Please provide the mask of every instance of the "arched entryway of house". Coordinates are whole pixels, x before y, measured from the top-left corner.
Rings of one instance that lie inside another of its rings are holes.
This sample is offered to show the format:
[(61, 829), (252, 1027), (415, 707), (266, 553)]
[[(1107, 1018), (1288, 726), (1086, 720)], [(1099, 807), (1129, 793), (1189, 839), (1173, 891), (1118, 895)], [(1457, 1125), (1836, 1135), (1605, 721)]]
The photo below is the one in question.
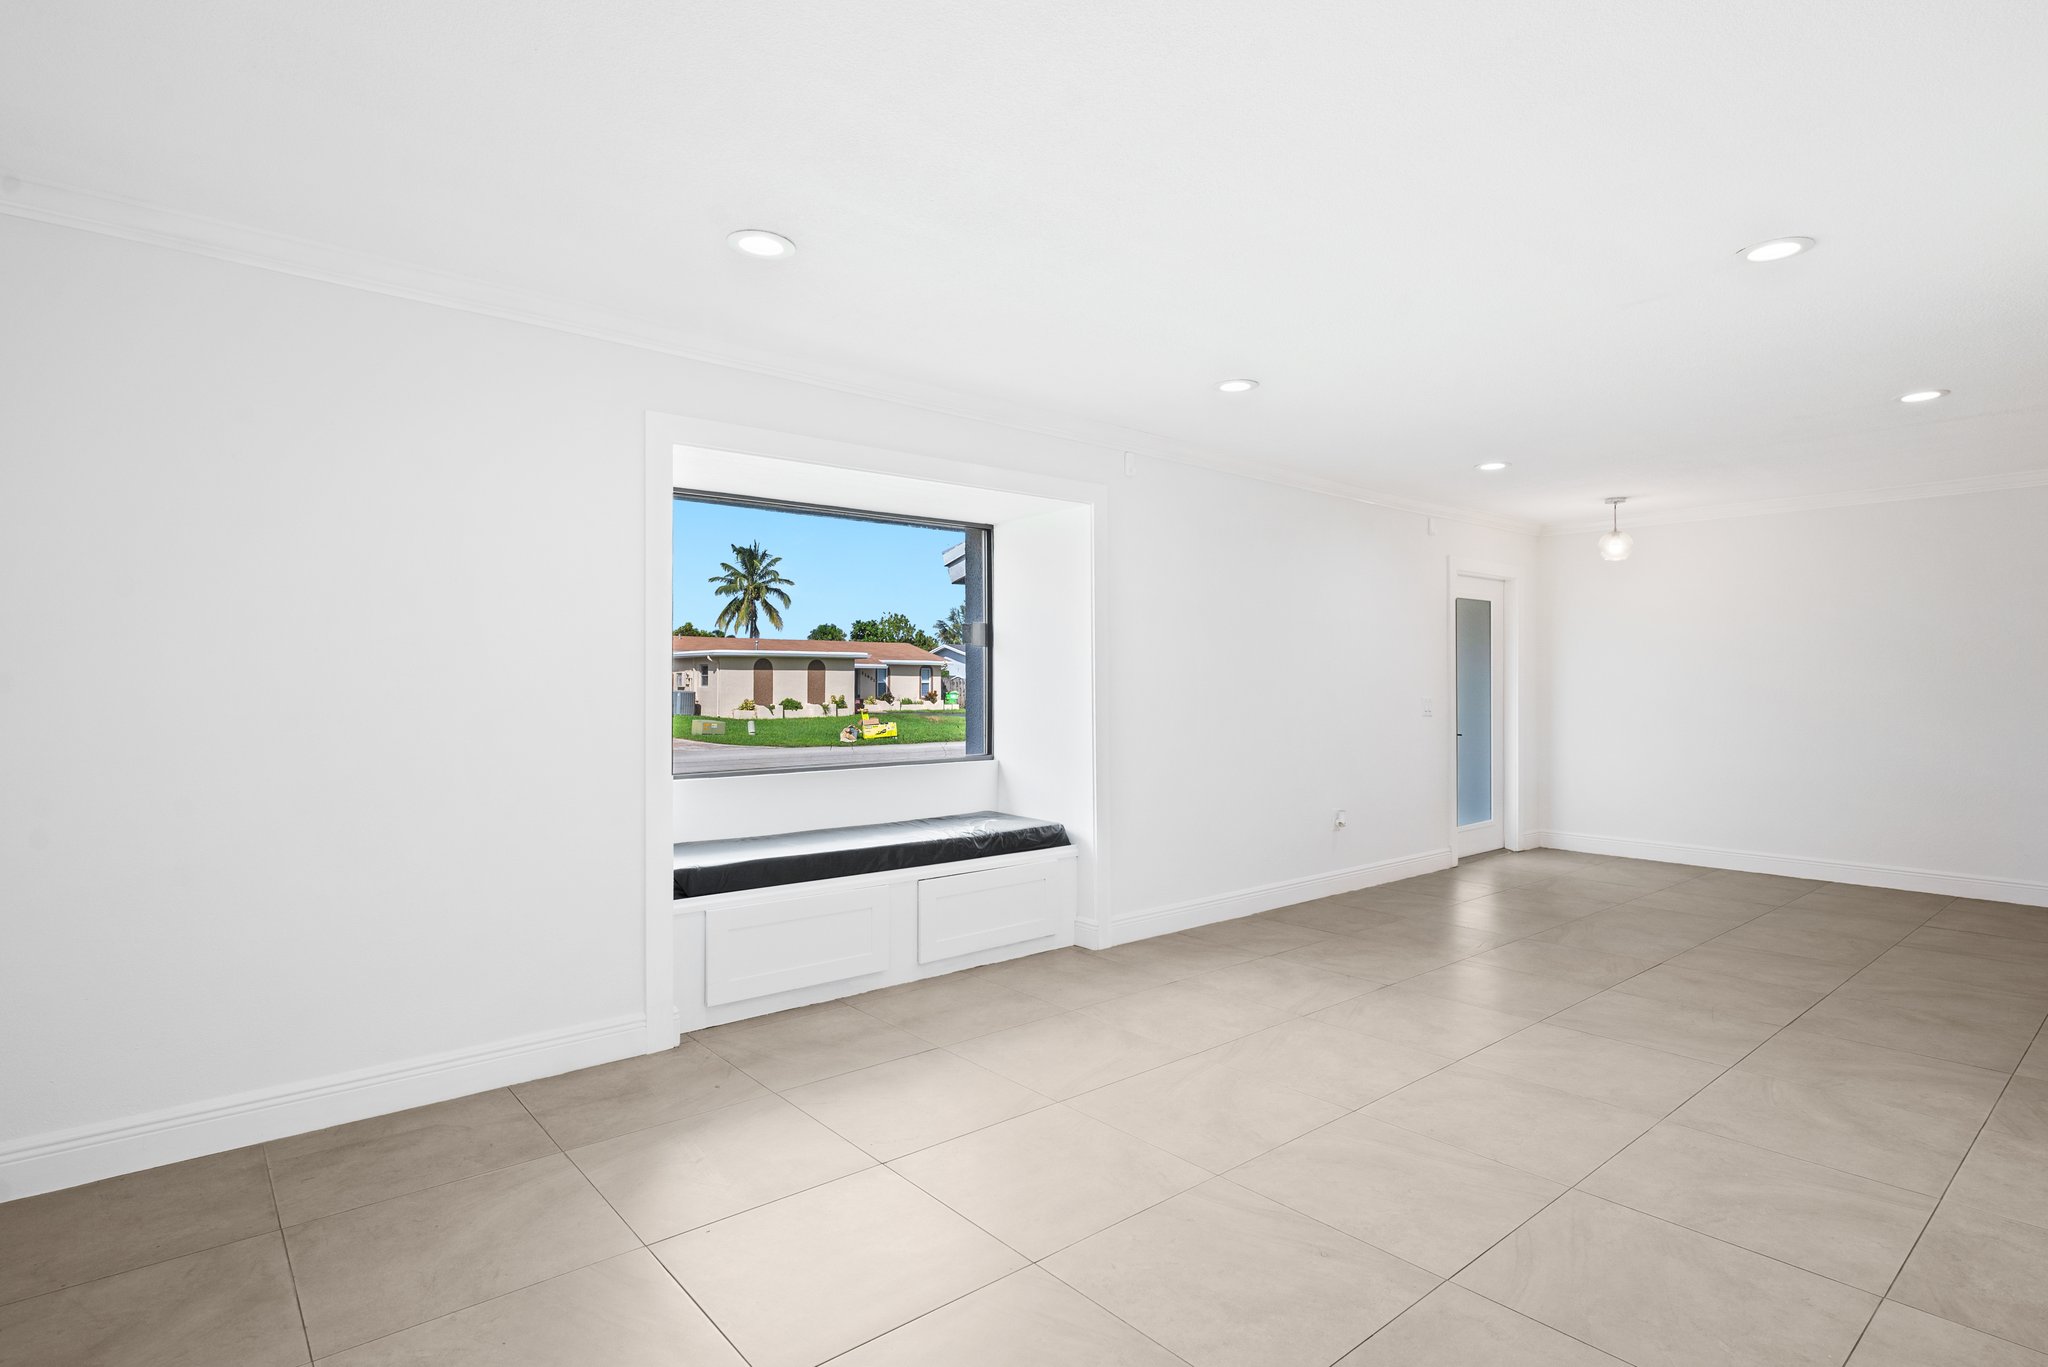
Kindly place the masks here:
[(774, 696), (774, 674), (772, 662), (765, 659), (758, 659), (753, 666), (753, 701), (759, 706), (772, 706), (776, 700)]
[(822, 706), (826, 700), (827, 671), (824, 662), (820, 660), (812, 660), (807, 667), (807, 692), (806, 701), (810, 704)]

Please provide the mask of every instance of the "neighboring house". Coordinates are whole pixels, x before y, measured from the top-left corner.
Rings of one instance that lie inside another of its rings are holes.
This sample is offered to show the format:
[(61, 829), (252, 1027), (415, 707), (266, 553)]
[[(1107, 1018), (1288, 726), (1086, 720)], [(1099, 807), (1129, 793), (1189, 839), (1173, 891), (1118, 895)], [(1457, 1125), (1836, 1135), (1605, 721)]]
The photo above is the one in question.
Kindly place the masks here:
[(943, 643), (935, 647), (934, 652), (946, 662), (947, 673), (953, 678), (964, 681), (967, 675), (966, 664), (966, 651), (964, 646)]
[(926, 693), (940, 690), (950, 666), (947, 658), (903, 643), (698, 637), (672, 637), (673, 689), (693, 696), (697, 713), (707, 716), (734, 716), (743, 700), (752, 699), (759, 708), (773, 709), (786, 697), (807, 705), (801, 711), (813, 716), (836, 695), (846, 697), (849, 707), (887, 692), (898, 704), (921, 700)]

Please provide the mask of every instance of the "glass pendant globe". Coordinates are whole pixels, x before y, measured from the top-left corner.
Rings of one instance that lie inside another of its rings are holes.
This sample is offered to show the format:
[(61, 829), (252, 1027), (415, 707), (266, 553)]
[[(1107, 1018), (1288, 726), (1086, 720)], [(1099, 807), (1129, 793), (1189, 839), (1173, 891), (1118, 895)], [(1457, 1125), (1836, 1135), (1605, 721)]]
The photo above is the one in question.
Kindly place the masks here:
[(1597, 545), (1602, 559), (1608, 561), (1623, 561), (1630, 557), (1633, 547), (1633, 537), (1629, 534), (1617, 530), (1603, 534), (1598, 538)]

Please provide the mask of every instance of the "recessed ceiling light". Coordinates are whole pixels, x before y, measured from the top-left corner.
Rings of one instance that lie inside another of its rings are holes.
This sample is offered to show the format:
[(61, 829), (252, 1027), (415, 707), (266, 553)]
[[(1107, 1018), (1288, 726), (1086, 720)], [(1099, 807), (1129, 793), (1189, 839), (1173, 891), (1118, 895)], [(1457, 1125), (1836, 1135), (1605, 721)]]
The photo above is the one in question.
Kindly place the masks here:
[(794, 242), (785, 236), (767, 230), (750, 228), (736, 231), (728, 235), (728, 244), (741, 254), (759, 258), (774, 258), (794, 255), (796, 248)]
[(1789, 258), (1808, 251), (1816, 245), (1815, 239), (1801, 235), (1770, 240), (1744, 249), (1739, 254), (1747, 261), (1758, 263), (1770, 262)]
[(1492, 472), (1508, 469), (1508, 463), (1500, 461), (1490, 461), (1478, 464), (1476, 468), (1481, 471)]
[(1901, 396), (1899, 402), (1913, 404), (1922, 403), (1935, 400), (1945, 396), (1952, 391), (1945, 389), (1926, 389), (1907, 393)]
[(1235, 378), (1220, 382), (1216, 387), (1221, 391), (1227, 393), (1239, 393), (1251, 391), (1259, 387), (1259, 382), (1253, 379), (1245, 378)]

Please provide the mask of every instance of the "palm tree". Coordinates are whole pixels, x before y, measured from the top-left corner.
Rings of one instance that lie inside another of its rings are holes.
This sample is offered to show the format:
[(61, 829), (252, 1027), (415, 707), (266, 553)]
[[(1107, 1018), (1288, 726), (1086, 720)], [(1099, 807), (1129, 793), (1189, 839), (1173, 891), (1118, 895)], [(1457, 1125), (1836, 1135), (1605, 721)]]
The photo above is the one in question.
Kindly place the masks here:
[(956, 605), (949, 610), (946, 617), (934, 623), (934, 630), (941, 643), (956, 646), (964, 645), (966, 621), (963, 606)]
[(781, 557), (764, 552), (757, 541), (749, 546), (731, 545), (735, 563), (721, 562), (721, 573), (708, 579), (715, 592), (727, 598), (715, 622), (717, 628), (741, 630), (751, 639), (760, 639), (759, 617), (765, 613), (771, 626), (779, 628), (782, 624), (780, 609), (790, 607), (791, 597), (786, 588), (795, 587), (794, 582), (776, 572)]

